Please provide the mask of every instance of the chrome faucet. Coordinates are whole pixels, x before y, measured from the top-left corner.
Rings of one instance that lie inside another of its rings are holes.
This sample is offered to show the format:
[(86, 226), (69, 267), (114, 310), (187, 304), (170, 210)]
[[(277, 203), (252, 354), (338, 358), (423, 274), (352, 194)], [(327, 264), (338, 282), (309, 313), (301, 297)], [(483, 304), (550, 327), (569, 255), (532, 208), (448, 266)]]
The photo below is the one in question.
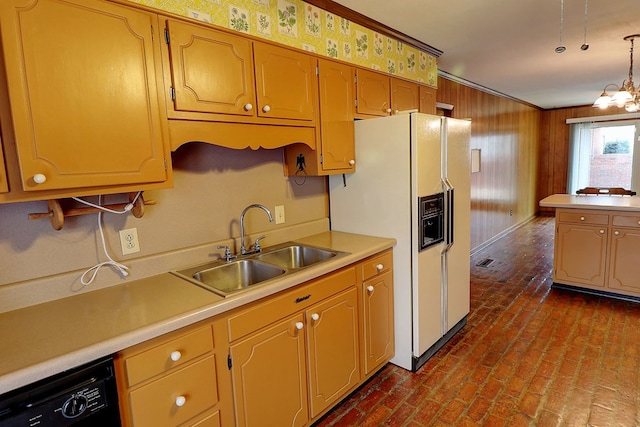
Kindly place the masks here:
[[(250, 253), (249, 252), (246, 247), (245, 242), (244, 219), (246, 212), (252, 208), (259, 208), (265, 211), (269, 218), (269, 222), (273, 222), (273, 218), (271, 213), (269, 209), (265, 206), (261, 204), (251, 204), (244, 209), (241, 214), (240, 219), (241, 246), (241, 250), (240, 254), (243, 255)], [(265, 238), (262, 236), (257, 239), (256, 244), (255, 252), (260, 252), (261, 248), (259, 244), (260, 239)]]

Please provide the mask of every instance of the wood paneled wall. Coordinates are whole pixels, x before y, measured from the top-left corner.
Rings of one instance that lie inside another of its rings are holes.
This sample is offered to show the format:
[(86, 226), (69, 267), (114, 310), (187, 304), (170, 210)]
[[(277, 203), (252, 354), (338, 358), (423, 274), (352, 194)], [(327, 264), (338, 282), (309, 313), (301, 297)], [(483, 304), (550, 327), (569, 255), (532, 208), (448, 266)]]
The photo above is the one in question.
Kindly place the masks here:
[(495, 240), (508, 231), (532, 217), (537, 211), (538, 156), (540, 141), (540, 124), (541, 110), (509, 98), (496, 95), (440, 77), (438, 82), (437, 101), (454, 105), (452, 117), (472, 120), (472, 128), (471, 148), (481, 149), (481, 171), (471, 175), (471, 248), (476, 250)]
[[(566, 123), (566, 119), (573, 118), (600, 116), (624, 113), (624, 110), (616, 109), (600, 110), (587, 105), (582, 107), (562, 108), (543, 111), (541, 117), (540, 136), (541, 140), (540, 149), (539, 176), (537, 200), (541, 200), (551, 194), (566, 193), (568, 165), (569, 134), (570, 126)], [(539, 208), (540, 212), (552, 212), (553, 208)]]

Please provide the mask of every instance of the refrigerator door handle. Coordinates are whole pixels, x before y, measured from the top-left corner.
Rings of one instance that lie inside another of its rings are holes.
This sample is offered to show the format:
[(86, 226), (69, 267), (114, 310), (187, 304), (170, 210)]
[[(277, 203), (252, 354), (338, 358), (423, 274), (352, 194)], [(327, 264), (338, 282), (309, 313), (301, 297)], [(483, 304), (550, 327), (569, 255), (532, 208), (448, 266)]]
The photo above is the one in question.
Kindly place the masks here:
[(446, 177), (443, 180), (443, 184), (445, 188), (445, 214), (444, 212), (445, 222), (444, 230), (445, 238), (445, 246), (443, 253), (447, 253), (454, 243), (454, 188)]

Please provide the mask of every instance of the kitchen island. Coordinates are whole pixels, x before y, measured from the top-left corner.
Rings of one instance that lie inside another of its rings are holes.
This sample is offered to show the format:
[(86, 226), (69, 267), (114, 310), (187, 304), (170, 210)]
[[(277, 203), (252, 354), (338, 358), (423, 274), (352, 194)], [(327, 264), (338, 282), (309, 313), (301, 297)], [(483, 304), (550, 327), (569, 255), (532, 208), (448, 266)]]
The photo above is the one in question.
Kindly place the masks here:
[(555, 285), (566, 285), (585, 291), (611, 296), (635, 299), (640, 297), (640, 196), (607, 196), (555, 194), (540, 201), (540, 206), (556, 208), (555, 218), (556, 224), (554, 252), (553, 280)]

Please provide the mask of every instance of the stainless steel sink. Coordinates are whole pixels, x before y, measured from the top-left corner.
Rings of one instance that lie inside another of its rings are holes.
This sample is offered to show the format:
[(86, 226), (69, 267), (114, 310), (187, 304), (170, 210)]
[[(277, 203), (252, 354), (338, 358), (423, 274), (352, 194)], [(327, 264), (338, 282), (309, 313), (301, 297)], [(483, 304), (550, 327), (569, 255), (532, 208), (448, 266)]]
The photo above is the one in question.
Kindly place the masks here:
[(175, 275), (191, 282), (224, 297), (251, 288), (287, 274), (291, 274), (302, 268), (321, 263), (340, 256), (347, 255), (347, 253), (290, 242), (266, 249), (265, 252), (243, 256), (231, 261), (217, 260), (170, 272)]
[(280, 267), (262, 262), (252, 259), (243, 259), (212, 266), (208, 265), (192, 267), (188, 269), (180, 270), (173, 273), (188, 279), (197, 284), (224, 296), (240, 291), (273, 278), (286, 274), (286, 270)]
[(290, 246), (264, 253), (257, 256), (258, 260), (272, 264), (287, 269), (297, 269), (315, 264), (327, 260), (336, 256), (338, 252), (313, 247), (295, 244)]

